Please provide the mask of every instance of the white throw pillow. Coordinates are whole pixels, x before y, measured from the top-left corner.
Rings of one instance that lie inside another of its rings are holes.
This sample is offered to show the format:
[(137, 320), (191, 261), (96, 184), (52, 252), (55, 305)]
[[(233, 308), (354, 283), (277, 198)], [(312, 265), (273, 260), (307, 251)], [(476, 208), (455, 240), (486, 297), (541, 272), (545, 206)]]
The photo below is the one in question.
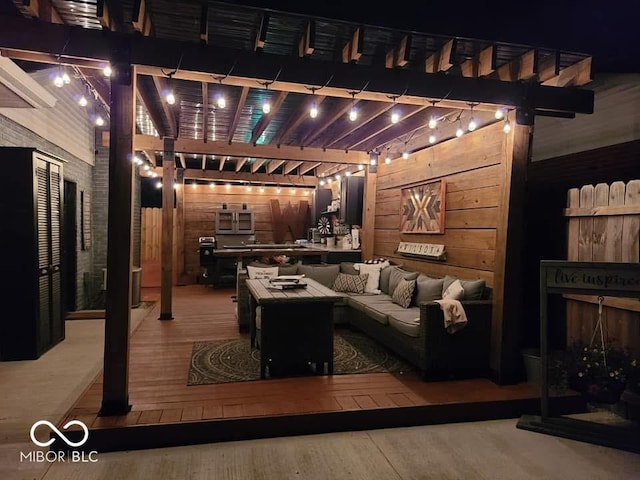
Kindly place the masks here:
[(451, 283), (447, 289), (443, 293), (442, 298), (445, 299), (459, 300), (463, 300), (464, 296), (464, 290), (460, 281), (461, 280), (456, 280)]
[(250, 280), (251, 279), (268, 279), (276, 277), (279, 275), (279, 270), (278, 266), (270, 267), (264, 267), (246, 266)]
[(362, 274), (369, 274), (364, 292), (367, 293), (380, 294), (381, 292), (379, 288), (380, 273), (382, 269), (389, 266), (391, 264), (387, 261), (381, 263), (372, 264), (364, 263), (356, 263), (352, 266)]

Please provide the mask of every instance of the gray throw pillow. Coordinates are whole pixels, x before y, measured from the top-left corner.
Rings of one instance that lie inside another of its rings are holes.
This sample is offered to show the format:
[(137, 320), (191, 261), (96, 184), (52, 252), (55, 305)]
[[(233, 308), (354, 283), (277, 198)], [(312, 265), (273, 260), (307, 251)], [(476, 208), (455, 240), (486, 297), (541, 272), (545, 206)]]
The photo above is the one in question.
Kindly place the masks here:
[(409, 308), (412, 302), (413, 294), (415, 290), (416, 280), (410, 280), (400, 279), (400, 280), (392, 295), (392, 301), (397, 304), (405, 308)]
[(307, 277), (320, 283), (328, 288), (332, 287), (339, 273), (339, 264), (327, 265), (316, 265), (308, 264), (306, 265), (302, 264), (298, 265), (297, 274), (303, 274)]
[(410, 280), (416, 280), (419, 274), (418, 272), (410, 272), (402, 269), (398, 267), (392, 267), (389, 278), (388, 291), (391, 296), (395, 290), (401, 279)]
[(416, 284), (416, 288), (417, 292), (415, 298), (415, 305), (418, 306), (423, 302), (432, 302), (442, 298), (444, 278), (436, 279), (423, 274), (420, 274), (417, 279)]
[(287, 264), (282, 264), (278, 266), (279, 270), (279, 275), (296, 275), (298, 270), (298, 265), (296, 264), (291, 265)]
[[(464, 300), (480, 300), (484, 298), (484, 293), (486, 285), (486, 281), (482, 279), (476, 280), (460, 280), (462, 286), (464, 290)], [(443, 278), (443, 286), (442, 293), (448, 288), (451, 283), (458, 279), (457, 277), (448, 275)]]
[(386, 294), (390, 294), (389, 289), (389, 281), (391, 272), (394, 266), (389, 266), (382, 269), (380, 273), (379, 288), (381, 292)]

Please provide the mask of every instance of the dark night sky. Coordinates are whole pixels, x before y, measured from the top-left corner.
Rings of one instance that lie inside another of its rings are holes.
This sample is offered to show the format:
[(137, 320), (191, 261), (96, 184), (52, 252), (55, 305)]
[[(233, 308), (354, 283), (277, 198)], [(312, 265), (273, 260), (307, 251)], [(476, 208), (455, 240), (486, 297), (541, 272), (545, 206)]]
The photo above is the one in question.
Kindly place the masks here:
[(431, 33), (517, 43), (591, 54), (595, 72), (640, 72), (640, 2), (636, 0), (534, 0), (527, 2), (512, 0), (507, 1), (467, 0), (410, 1), (370, 0), (281, 1), (242, 0), (233, 2), (286, 11)]

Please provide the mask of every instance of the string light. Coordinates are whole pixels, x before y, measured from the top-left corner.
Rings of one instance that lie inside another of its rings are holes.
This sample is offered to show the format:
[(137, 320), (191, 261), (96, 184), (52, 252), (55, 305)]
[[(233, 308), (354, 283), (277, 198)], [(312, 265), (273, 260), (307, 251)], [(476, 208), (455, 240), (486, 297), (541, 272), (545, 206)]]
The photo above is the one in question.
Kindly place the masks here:
[(95, 119), (95, 125), (100, 127), (104, 125), (104, 120), (99, 114)]
[(156, 188), (158, 189), (162, 188), (162, 183), (163, 182), (159, 181), (157, 182), (156, 183)]
[(290, 190), (293, 195), (296, 191), (296, 189), (295, 188), (291, 188), (291, 190)]
[(154, 171), (151, 172), (151, 177), (154, 178), (158, 177), (158, 173)]
[(194, 181), (192, 184), (192, 189), (195, 189), (197, 186), (197, 182)]
[(456, 131), (456, 137), (460, 137), (464, 134), (464, 130), (462, 129), (461, 122), (462, 121), (458, 120), (459, 125)]
[(436, 142), (437, 138), (434, 132), (429, 135), (429, 139), (428, 139), (430, 144), (434, 144)]
[(63, 87), (64, 85), (64, 81), (62, 76), (59, 72), (55, 77), (53, 81), (54, 85), (59, 88)]
[(230, 189), (231, 185), (230, 183), (226, 183), (225, 187), (227, 188), (225, 189)]
[(504, 116), (504, 110), (502, 107), (498, 107), (495, 112), (495, 118), (499, 120), (503, 118)]
[(170, 105), (174, 105), (176, 101), (176, 99), (174, 93), (170, 90), (168, 90), (165, 94), (165, 98), (166, 102)]
[(336, 181), (339, 181), (341, 179), (341, 175), (339, 174), (337, 174), (335, 175)]
[(360, 171), (364, 170), (364, 165), (360, 164), (358, 166), (358, 170)]
[(345, 174), (345, 176), (349, 177), (351, 176), (351, 172), (349, 171), (348, 170)]
[(83, 95), (79, 98), (78, 103), (81, 107), (85, 107), (88, 105), (88, 101), (86, 97)]
[(103, 68), (102, 72), (105, 77), (111, 77), (113, 73), (112, 69), (110, 65), (107, 65)]
[(62, 75), (62, 79), (64, 84), (70, 84), (71, 80), (71, 79), (67, 72), (64, 72)]
[(509, 133), (511, 130), (511, 124), (508, 118), (505, 118), (505, 122), (503, 126), (503, 129), (504, 133)]
[(437, 126), (437, 120), (435, 116), (431, 116), (428, 123), (428, 127), (431, 129), (435, 129)]
[(349, 113), (349, 118), (352, 122), (357, 120), (358, 115), (358, 111), (355, 104), (355, 93), (351, 92), (352, 98), (352, 106)]
[(276, 190), (277, 193), (281, 193), (281, 188), (278, 184)]
[(311, 118), (315, 118), (317, 117), (319, 112), (317, 102), (313, 101), (310, 108), (310, 112), (309, 113)]
[(215, 182), (210, 182), (209, 185), (210, 188), (213, 189), (214, 189), (216, 185), (215, 186)]
[(216, 97), (216, 102), (218, 107), (222, 109), (224, 109), (226, 106), (226, 100), (224, 96), (220, 93), (218, 93)]
[(394, 124), (398, 123), (400, 119), (400, 113), (396, 110), (398, 109), (394, 109), (391, 114), (391, 123)]
[(402, 158), (405, 160), (407, 160), (409, 157), (409, 153), (407, 149), (407, 142), (405, 142), (404, 149), (402, 154)]
[(473, 105), (471, 105), (471, 110), (469, 122), (467, 127), (469, 131), (474, 131), (477, 127), (477, 123), (473, 115)]
[(325, 181), (322, 177), (319, 182), (320, 186), (324, 186), (325, 185)]
[(261, 193), (265, 191), (265, 187), (263, 184), (260, 188), (260, 191)]

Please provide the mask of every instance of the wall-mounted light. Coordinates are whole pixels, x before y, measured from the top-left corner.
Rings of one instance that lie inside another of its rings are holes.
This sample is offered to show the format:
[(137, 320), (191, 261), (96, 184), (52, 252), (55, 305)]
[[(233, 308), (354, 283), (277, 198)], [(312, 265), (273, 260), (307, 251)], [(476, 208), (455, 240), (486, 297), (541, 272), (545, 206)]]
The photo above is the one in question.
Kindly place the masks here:
[(99, 126), (103, 126), (105, 122), (103, 118), (99, 115), (97, 115), (95, 119), (95, 125), (101, 127)]

